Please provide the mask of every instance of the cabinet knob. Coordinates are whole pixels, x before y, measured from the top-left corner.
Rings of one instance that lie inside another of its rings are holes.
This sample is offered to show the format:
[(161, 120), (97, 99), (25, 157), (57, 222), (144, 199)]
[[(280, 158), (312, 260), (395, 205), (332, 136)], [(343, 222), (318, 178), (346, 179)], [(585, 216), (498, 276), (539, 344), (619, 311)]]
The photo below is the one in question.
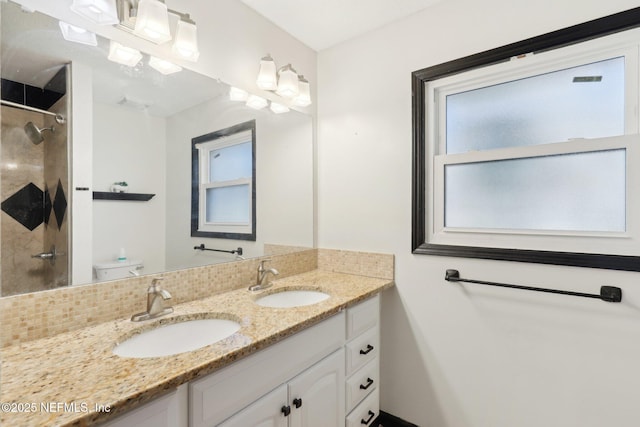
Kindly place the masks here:
[(301, 398), (297, 398), (292, 401), (294, 402), (292, 402), (295, 407), (296, 408), (300, 408), (302, 405), (302, 400)]
[(281, 411), (284, 415), (285, 417), (290, 415), (291, 411), (291, 408), (292, 407), (284, 405), (286, 406), (282, 406)]

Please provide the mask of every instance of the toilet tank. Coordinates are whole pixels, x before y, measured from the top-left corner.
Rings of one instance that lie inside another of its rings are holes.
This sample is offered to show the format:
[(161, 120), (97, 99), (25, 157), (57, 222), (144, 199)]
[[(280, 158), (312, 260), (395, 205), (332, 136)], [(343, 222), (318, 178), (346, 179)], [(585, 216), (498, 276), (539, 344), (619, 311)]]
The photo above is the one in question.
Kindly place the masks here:
[(94, 268), (96, 279), (100, 281), (107, 280), (112, 280), (133, 277), (142, 274), (144, 266), (141, 260), (127, 260), (123, 261), (102, 263), (97, 263), (93, 266)]

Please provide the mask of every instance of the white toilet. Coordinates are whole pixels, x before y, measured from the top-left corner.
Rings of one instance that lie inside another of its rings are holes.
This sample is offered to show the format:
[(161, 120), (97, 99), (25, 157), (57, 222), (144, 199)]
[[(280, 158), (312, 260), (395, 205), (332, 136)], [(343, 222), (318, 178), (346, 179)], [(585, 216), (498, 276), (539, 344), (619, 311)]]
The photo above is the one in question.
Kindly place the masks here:
[(143, 262), (139, 260), (127, 260), (125, 261), (119, 262), (98, 263), (93, 266), (95, 272), (95, 276), (98, 281), (112, 280), (133, 277), (141, 274), (144, 267)]

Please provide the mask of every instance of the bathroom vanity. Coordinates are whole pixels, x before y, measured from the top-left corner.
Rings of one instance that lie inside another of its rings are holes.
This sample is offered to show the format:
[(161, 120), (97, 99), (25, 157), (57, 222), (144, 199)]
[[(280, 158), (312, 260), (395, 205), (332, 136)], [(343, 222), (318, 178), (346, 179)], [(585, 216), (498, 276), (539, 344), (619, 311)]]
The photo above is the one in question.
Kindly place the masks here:
[[(368, 425), (378, 414), (380, 292), (393, 285), (393, 280), (316, 270), (274, 281), (274, 286), (259, 292), (250, 292), (245, 288), (175, 306), (174, 314), (147, 322), (133, 322), (123, 319), (9, 347), (3, 348), (3, 373), (0, 400), (4, 402), (75, 402), (81, 410), (52, 412), (42, 411), (1, 413), (2, 426), (41, 425), (174, 426), (247, 426), (247, 420), (272, 420), (275, 426), (319, 425), (338, 425), (357, 426)], [(242, 325), (236, 333), (209, 346), (173, 356), (142, 358), (121, 357), (113, 354), (114, 345), (136, 334), (173, 321), (202, 317), (232, 319)], [(329, 298), (311, 305), (287, 308), (262, 307), (255, 302), (259, 297), (280, 292), (301, 289), (328, 293)]]
[(127, 427), (133, 425), (141, 427), (178, 426), (204, 427), (208, 426), (243, 427), (265, 423), (274, 426), (344, 426), (346, 416), (347, 427), (369, 425), (378, 414), (379, 352), (379, 295), (368, 300), (339, 313), (320, 323), (212, 374), (183, 385), (173, 392), (106, 424), (110, 427)]

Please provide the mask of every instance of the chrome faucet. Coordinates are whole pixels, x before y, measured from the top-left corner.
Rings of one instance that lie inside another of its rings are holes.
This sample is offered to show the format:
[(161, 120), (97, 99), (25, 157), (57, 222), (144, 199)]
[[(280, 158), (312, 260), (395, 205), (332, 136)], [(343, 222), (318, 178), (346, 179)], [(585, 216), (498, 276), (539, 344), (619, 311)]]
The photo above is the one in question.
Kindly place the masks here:
[(133, 321), (140, 321), (147, 320), (162, 316), (173, 312), (173, 307), (164, 307), (164, 301), (171, 299), (171, 294), (166, 290), (162, 289), (158, 286), (158, 282), (165, 279), (161, 278), (154, 278), (147, 291), (147, 311), (133, 315), (131, 319)]
[(253, 285), (248, 288), (251, 291), (255, 291), (265, 289), (271, 286), (271, 283), (265, 283), (268, 275), (270, 273), (276, 276), (280, 273), (274, 268), (265, 269), (264, 263), (271, 261), (271, 259), (265, 259), (260, 261), (260, 263), (257, 272), (256, 284)]

